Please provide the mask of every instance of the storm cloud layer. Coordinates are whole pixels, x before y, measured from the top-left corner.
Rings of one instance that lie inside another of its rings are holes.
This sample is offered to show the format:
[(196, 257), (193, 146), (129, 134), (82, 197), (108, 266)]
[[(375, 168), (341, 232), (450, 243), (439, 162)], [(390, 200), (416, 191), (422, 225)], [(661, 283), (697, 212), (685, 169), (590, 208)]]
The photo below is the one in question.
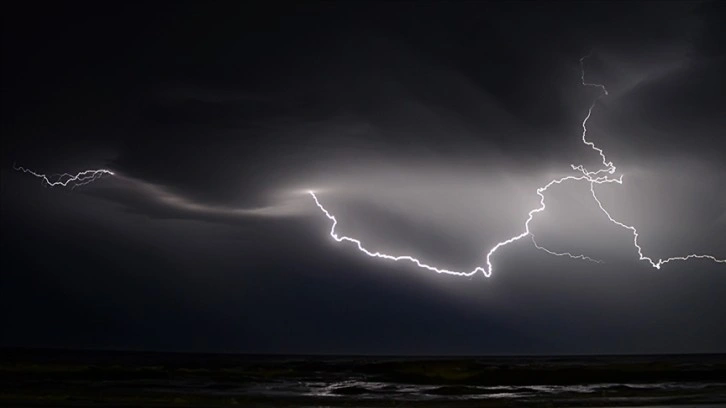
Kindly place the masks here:
[[(340, 221), (339, 230), (389, 253), (413, 253), (430, 263), (459, 270), (473, 270), (495, 243), (520, 232), (527, 212), (539, 204), (536, 189), (555, 177), (571, 174), (570, 162), (595, 168), (600, 158), (581, 141), (581, 123), (597, 90), (581, 86), (579, 58), (588, 53), (587, 79), (607, 86), (609, 93), (594, 107), (588, 134), (624, 174), (624, 185), (598, 187), (598, 194), (613, 215), (638, 228), (644, 251), (655, 259), (697, 252), (726, 257), (726, 170), (724, 128), (722, 6), (716, 3), (553, 4), (444, 3), (257, 5), (226, 7), (179, 3), (166, 7), (69, 7), (15, 10), (3, 25), (4, 77), (2, 199), (2, 316), (6, 330), (1, 344), (260, 352), (409, 353), (440, 354), (725, 351), (726, 331), (721, 327), (726, 291), (726, 267), (701, 261), (653, 269), (638, 260), (630, 232), (607, 222), (583, 182), (554, 187), (547, 195), (547, 209), (531, 225), (539, 243), (557, 251), (584, 253), (606, 262), (599, 264), (549, 257), (525, 240), (497, 252), (493, 278), (457, 279), (367, 258), (329, 238), (329, 223), (305, 192), (313, 189)], [(12, 170), (12, 162), (49, 173), (108, 167), (119, 175), (72, 191), (49, 189)]]

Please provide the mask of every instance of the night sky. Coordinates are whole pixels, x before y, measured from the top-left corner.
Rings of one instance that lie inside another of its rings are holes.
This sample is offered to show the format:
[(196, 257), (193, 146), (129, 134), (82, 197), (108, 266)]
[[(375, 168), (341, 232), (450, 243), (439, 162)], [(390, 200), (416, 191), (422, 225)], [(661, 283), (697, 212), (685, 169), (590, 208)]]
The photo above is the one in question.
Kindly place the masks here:
[[(339, 232), (359, 238), (372, 249), (416, 256), (434, 265), (468, 271), (483, 263), (487, 251), (498, 242), (521, 232), (527, 212), (538, 205), (537, 188), (552, 178), (572, 173), (570, 163), (596, 168), (600, 157), (581, 142), (582, 121), (598, 90), (581, 86), (579, 59), (586, 54), (586, 79), (606, 85), (610, 94), (595, 105), (588, 134), (624, 175), (623, 186), (601, 186), (599, 195), (614, 216), (637, 226), (644, 252), (656, 259), (699, 252), (726, 259), (726, 121), (724, 7), (719, 2), (297, 3), (174, 2), (145, 5), (106, 2), (55, 4), (27, 2), (2, 8), (2, 122), (0, 302), (0, 346), (58, 347), (210, 352), (384, 354), (537, 354), (726, 352), (726, 265), (701, 260), (669, 263), (658, 270), (639, 260), (630, 232), (611, 224), (591, 199), (587, 182), (559, 186), (547, 192), (547, 209), (530, 224), (539, 242), (554, 250), (583, 253), (605, 261), (600, 264), (549, 256), (524, 239), (497, 251), (492, 276), (454, 277), (364, 256), (352, 246), (329, 237), (330, 224), (305, 192), (312, 189), (339, 220)], [(118, 174), (74, 189), (44, 187), (39, 179), (13, 170), (13, 163), (48, 174), (106, 167)]]

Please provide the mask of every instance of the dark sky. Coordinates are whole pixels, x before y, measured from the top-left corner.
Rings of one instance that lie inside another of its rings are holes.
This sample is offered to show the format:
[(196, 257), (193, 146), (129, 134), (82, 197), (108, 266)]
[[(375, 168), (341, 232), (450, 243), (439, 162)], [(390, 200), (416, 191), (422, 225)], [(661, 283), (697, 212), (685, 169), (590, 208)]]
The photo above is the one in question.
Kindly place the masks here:
[[(110, 2), (4, 5), (2, 16), (2, 109), (0, 345), (264, 353), (477, 354), (726, 352), (726, 265), (701, 260), (670, 263), (657, 270), (638, 260), (631, 233), (610, 223), (594, 205), (586, 183), (566, 185), (547, 192), (548, 210), (531, 223), (539, 242), (554, 250), (584, 253), (605, 261), (599, 264), (548, 256), (524, 239), (496, 252), (492, 278), (438, 275), (412, 266), (369, 258), (328, 236), (330, 224), (304, 192), (312, 188), (340, 221), (339, 232), (361, 238), (371, 249), (413, 254), (434, 265), (466, 271), (480, 265), (491, 246), (522, 231), (527, 212), (538, 205), (537, 187), (570, 172), (570, 162), (596, 168), (599, 157), (581, 142), (581, 123), (598, 90), (581, 86), (579, 58), (586, 55), (587, 80), (605, 84), (611, 93), (598, 102), (589, 125), (590, 138), (606, 151), (625, 178), (622, 186), (602, 186), (601, 198), (614, 216), (638, 227), (644, 252), (656, 259), (696, 252), (726, 258), (726, 121), (724, 7), (717, 2), (477, 2), (273, 3), (172, 2), (143, 5)], [(39, 180), (13, 170), (13, 162), (46, 174), (107, 167), (118, 174), (75, 189), (45, 188)]]

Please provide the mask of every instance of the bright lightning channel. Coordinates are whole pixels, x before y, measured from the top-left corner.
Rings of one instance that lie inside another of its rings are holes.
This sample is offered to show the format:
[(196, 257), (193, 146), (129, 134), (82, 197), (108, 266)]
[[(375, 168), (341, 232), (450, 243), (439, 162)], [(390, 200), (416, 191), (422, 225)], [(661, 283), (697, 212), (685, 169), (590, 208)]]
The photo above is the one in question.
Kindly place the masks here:
[(486, 267), (479, 266), (468, 272), (450, 270), (429, 265), (410, 255), (391, 255), (366, 249), (361, 241), (351, 237), (340, 235), (336, 232), (338, 221), (320, 202), (314, 191), (308, 191), (316, 205), (331, 222), (330, 236), (337, 242), (348, 242), (354, 244), (359, 251), (371, 257), (394, 261), (403, 261), (412, 263), (421, 268), (438, 273), (459, 276), (471, 276), (479, 272), (483, 273), (486, 277), (490, 277), (493, 271), (492, 257), (497, 250), (525, 237), (530, 236), (535, 248), (555, 256), (562, 256), (599, 263), (603, 261), (583, 255), (575, 255), (569, 252), (555, 252), (539, 245), (530, 230), (529, 226), (535, 215), (546, 209), (544, 192), (553, 185), (569, 181), (589, 181), (591, 194), (600, 209), (612, 223), (633, 233), (633, 243), (637, 250), (640, 261), (644, 260), (658, 270), (663, 264), (673, 261), (684, 261), (692, 259), (705, 259), (720, 263), (726, 263), (726, 259), (718, 259), (710, 255), (691, 254), (684, 256), (673, 257), (656, 261), (644, 255), (638, 241), (638, 233), (635, 227), (623, 223), (613, 218), (598, 198), (595, 192), (595, 184), (615, 183), (622, 184), (622, 174), (618, 177), (611, 177), (617, 169), (612, 162), (608, 161), (603, 150), (587, 139), (587, 124), (598, 101), (601, 97), (609, 95), (605, 85), (586, 82), (584, 62), (590, 55), (582, 57), (579, 61), (581, 70), (581, 82), (583, 86), (599, 88), (601, 92), (592, 102), (582, 123), (582, 132), (581, 136), (583, 143), (599, 154), (602, 160), (603, 167), (595, 171), (589, 171), (582, 165), (570, 165), (572, 170), (580, 172), (581, 176), (568, 176), (553, 180), (536, 190), (540, 198), (540, 206), (530, 211), (524, 224), (524, 231), (519, 234), (498, 243), (486, 253)]
[(106, 175), (114, 175), (115, 173), (109, 170), (103, 169), (87, 170), (72, 174), (67, 173), (50, 175), (50, 176), (19, 166), (13, 165), (14, 170), (30, 174), (42, 180), (43, 185), (54, 187), (60, 186), (63, 187), (68, 187), (69, 185), (73, 188), (88, 184)]

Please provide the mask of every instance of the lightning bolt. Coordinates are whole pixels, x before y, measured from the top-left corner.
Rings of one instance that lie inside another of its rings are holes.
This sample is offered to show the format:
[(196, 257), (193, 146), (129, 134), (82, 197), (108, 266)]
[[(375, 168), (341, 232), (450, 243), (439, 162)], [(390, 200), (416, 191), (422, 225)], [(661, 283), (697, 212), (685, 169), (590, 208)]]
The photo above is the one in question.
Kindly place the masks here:
[[(492, 256), (501, 248), (529, 236), (535, 248), (551, 255), (599, 263), (604, 262), (581, 254), (576, 255), (569, 252), (556, 252), (539, 245), (530, 229), (530, 225), (536, 214), (546, 211), (545, 193), (551, 186), (569, 182), (589, 182), (591, 195), (599, 208), (612, 224), (628, 230), (633, 234), (633, 243), (641, 261), (646, 261), (656, 269), (669, 262), (696, 259), (710, 260), (719, 263), (726, 263), (726, 259), (718, 259), (712, 255), (692, 254), (655, 260), (643, 254), (642, 248), (638, 242), (639, 234), (635, 227), (616, 220), (604, 206), (596, 194), (595, 185), (611, 183), (623, 184), (622, 174), (617, 177), (613, 177), (616, 168), (612, 161), (608, 160), (603, 150), (587, 139), (587, 124), (599, 99), (609, 94), (606, 87), (601, 84), (587, 82), (585, 76), (585, 61), (590, 55), (586, 55), (579, 60), (581, 72), (581, 86), (600, 89), (598, 96), (593, 99), (581, 124), (582, 128), (581, 140), (601, 157), (602, 167), (591, 172), (582, 165), (570, 165), (571, 169), (579, 174), (554, 179), (536, 190), (539, 199), (539, 206), (529, 211), (525, 220), (522, 232), (496, 244), (485, 255), (485, 266), (478, 266), (470, 271), (455, 271), (430, 265), (410, 255), (392, 255), (367, 249), (360, 240), (339, 234), (336, 230), (339, 220), (322, 205), (314, 190), (308, 192), (319, 209), (331, 222), (330, 235), (335, 241), (353, 244), (358, 250), (368, 256), (393, 261), (400, 261), (412, 263), (419, 267), (433, 272), (458, 276), (471, 276), (480, 272), (489, 278), (493, 271)], [(14, 169), (41, 179), (43, 185), (53, 187), (60, 186), (73, 188), (88, 184), (106, 175), (116, 175), (112, 171), (105, 169), (86, 170), (73, 174), (65, 173), (48, 176), (23, 167), (13, 165)], [(210, 210), (209, 206), (199, 205), (175, 196), (166, 198), (173, 204), (197, 210)]]
[[(606, 177), (592, 178), (586, 175), (580, 176), (568, 176), (552, 180), (544, 186), (537, 189), (537, 193), (540, 198), (540, 206), (530, 211), (526, 219), (523, 232), (508, 239), (497, 243), (486, 255), (486, 268), (480, 266), (468, 272), (454, 271), (429, 265), (412, 256), (407, 255), (395, 256), (369, 250), (365, 248), (360, 240), (346, 236), (340, 236), (336, 231), (338, 220), (320, 202), (314, 191), (308, 191), (317, 206), (332, 223), (329, 235), (338, 242), (349, 242), (355, 244), (359, 250), (369, 256), (395, 261), (405, 261), (413, 263), (420, 267), (434, 272), (458, 276), (471, 276), (479, 272), (483, 273), (486, 277), (490, 277), (493, 270), (491, 259), (495, 252), (500, 248), (517, 241), (531, 234), (529, 226), (535, 215), (546, 209), (544, 192), (552, 186), (568, 181), (590, 180), (594, 183), (601, 183), (620, 182), (620, 179), (611, 179)], [(558, 253), (535, 244), (536, 248), (553, 255), (560, 256), (567, 256), (573, 259), (578, 259), (598, 261), (583, 255), (573, 255), (569, 253)]]
[(536, 242), (534, 234), (530, 234), (531, 240), (536, 248), (549, 254), (556, 256), (561, 256), (559, 257), (565, 256), (569, 257), (573, 259), (578, 259), (585, 260), (596, 263), (604, 263), (604, 261), (597, 259), (592, 258), (588, 256), (580, 254), (576, 255), (569, 252), (563, 252), (561, 253), (553, 251), (541, 246)]
[(596, 195), (594, 187), (594, 183), (591, 183), (590, 188), (592, 196), (601, 210), (611, 222), (623, 228), (631, 231), (633, 235), (633, 243), (638, 252), (639, 260), (648, 262), (653, 268), (660, 269), (663, 264), (673, 261), (685, 261), (691, 259), (707, 259), (719, 263), (726, 263), (726, 259), (717, 259), (716, 257), (709, 255), (691, 254), (684, 256), (671, 257), (664, 259), (660, 259), (656, 262), (650, 257), (644, 255), (641, 247), (638, 243), (638, 239), (639, 235), (636, 228), (616, 220), (611, 215), (604, 207), (602, 203)]
[(48, 176), (23, 167), (13, 165), (14, 170), (24, 172), (22, 173), (30, 174), (42, 180), (43, 185), (51, 187), (58, 187), (56, 186), (67, 187), (70, 185), (72, 189), (76, 187), (88, 184), (106, 175), (114, 175), (115, 173), (109, 170), (103, 169), (87, 170), (79, 172), (75, 174), (64, 173), (62, 174), (56, 174)]
[(584, 181), (589, 183), (592, 196), (600, 209), (612, 223), (633, 233), (633, 243), (637, 250), (640, 260), (648, 261), (651, 266), (659, 270), (663, 264), (673, 261), (684, 261), (692, 259), (705, 259), (720, 263), (726, 263), (726, 259), (719, 259), (710, 255), (690, 254), (686, 256), (673, 257), (656, 261), (644, 255), (638, 241), (638, 233), (636, 228), (616, 220), (611, 215), (605, 208), (595, 193), (595, 184), (613, 183), (622, 184), (622, 174), (618, 177), (613, 177), (617, 167), (608, 160), (603, 150), (587, 139), (587, 124), (599, 99), (609, 94), (604, 85), (586, 82), (584, 62), (590, 55), (580, 58), (581, 82), (584, 87), (591, 87), (598, 88), (600, 92), (590, 105), (586, 115), (582, 122), (582, 142), (600, 155), (603, 167), (595, 171), (589, 171), (582, 165), (570, 165), (571, 169), (580, 173), (580, 176), (568, 176), (552, 180), (535, 191), (540, 198), (540, 205), (529, 212), (524, 224), (523, 232), (498, 243), (487, 252), (485, 260), (487, 268), (479, 266), (468, 272), (457, 271), (436, 267), (425, 263), (410, 255), (391, 255), (366, 249), (361, 241), (351, 237), (339, 235), (336, 231), (338, 220), (320, 202), (314, 191), (308, 191), (316, 205), (332, 223), (329, 234), (336, 242), (348, 242), (354, 244), (359, 251), (371, 257), (394, 261), (403, 261), (412, 263), (421, 268), (438, 273), (459, 276), (471, 276), (479, 272), (483, 273), (486, 277), (490, 277), (493, 271), (492, 257), (497, 250), (523, 238), (529, 236), (537, 249), (552, 255), (601, 263), (602, 261), (583, 255), (575, 255), (569, 252), (555, 252), (539, 245), (530, 230), (530, 224), (536, 214), (543, 212), (546, 208), (544, 194), (551, 186), (565, 182), (575, 182)]

